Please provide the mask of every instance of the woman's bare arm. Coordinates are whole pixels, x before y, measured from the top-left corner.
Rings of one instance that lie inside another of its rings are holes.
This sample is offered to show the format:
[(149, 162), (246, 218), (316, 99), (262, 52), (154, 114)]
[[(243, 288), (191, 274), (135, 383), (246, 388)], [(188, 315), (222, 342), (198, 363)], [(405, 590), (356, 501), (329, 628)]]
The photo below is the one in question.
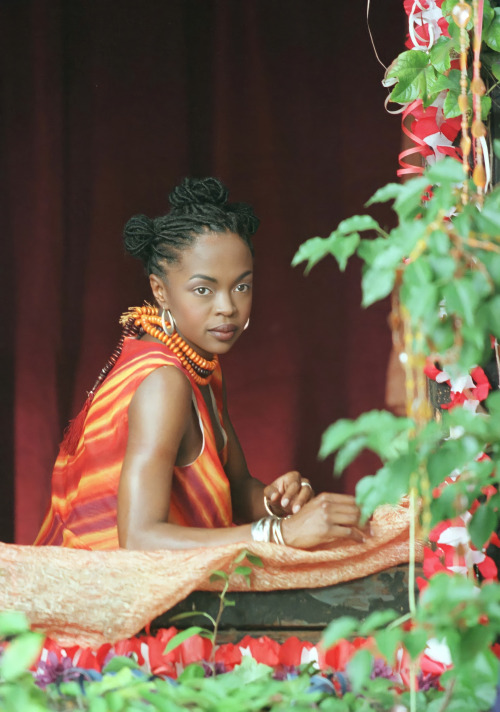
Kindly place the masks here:
[(192, 390), (188, 379), (175, 367), (158, 368), (144, 380), (137, 390), (129, 407), (129, 431), (127, 448), (121, 474), (118, 496), (118, 529), (120, 546), (131, 549), (183, 549), (208, 545), (213, 546), (251, 539), (250, 527), (211, 529), (184, 527), (168, 523), (168, 518), (173, 470), (191, 414), (192, 402)]
[[(174, 367), (159, 368), (148, 376), (138, 388), (129, 407), (129, 437), (121, 475), (118, 496), (118, 529), (120, 546), (130, 549), (184, 549), (251, 541), (251, 525), (213, 529), (184, 527), (168, 523), (168, 518), (173, 471), (191, 416), (192, 391), (188, 379)], [(282, 525), (286, 543), (301, 548), (309, 548), (338, 537), (360, 538), (354, 529), (360, 516), (352, 498), (345, 495), (322, 495), (304, 505), (300, 512), (285, 521)], [(239, 460), (241, 452), (240, 447), (232, 450), (233, 466), (238, 466), (242, 481), (234, 486), (234, 495), (245, 492), (251, 498), (255, 492), (255, 508), (262, 502), (262, 484), (244, 483), (248, 479), (253, 480)], [(254, 517), (264, 516), (261, 510)]]

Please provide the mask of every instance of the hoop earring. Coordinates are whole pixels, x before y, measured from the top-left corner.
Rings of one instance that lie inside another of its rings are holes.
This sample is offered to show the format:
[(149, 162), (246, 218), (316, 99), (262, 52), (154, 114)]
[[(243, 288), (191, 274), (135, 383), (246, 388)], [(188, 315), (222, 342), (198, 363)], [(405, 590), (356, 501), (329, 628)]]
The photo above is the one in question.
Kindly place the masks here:
[(248, 318), (246, 323), (245, 324), (243, 328), (244, 331), (247, 330), (248, 327), (250, 323), (250, 318)]
[[(172, 336), (176, 329), (175, 321), (169, 309), (163, 309), (161, 319), (163, 329), (167, 336)], [(170, 330), (167, 327), (165, 316), (165, 312), (168, 318)]]

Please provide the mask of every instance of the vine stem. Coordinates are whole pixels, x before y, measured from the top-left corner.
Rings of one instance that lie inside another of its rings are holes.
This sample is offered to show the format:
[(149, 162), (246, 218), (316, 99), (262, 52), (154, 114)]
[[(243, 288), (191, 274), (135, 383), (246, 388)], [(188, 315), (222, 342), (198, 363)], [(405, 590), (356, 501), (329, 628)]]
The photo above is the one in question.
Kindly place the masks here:
[(415, 555), (416, 533), (416, 526), (415, 522), (416, 512), (416, 489), (413, 485), (410, 490), (409, 499), (409, 517), (410, 519), (409, 530), (409, 589), (408, 593), (409, 599), (409, 608), (410, 616), (414, 617), (416, 613), (415, 582)]
[[(416, 514), (416, 500), (417, 494), (415, 486), (410, 487), (409, 502), (409, 514), (410, 518), (409, 539), (409, 589), (408, 596), (410, 617), (414, 619), (416, 612), (415, 583), (415, 554), (416, 532), (415, 520)], [(409, 671), (410, 675), (410, 712), (416, 712), (416, 692), (417, 688), (416, 671), (416, 662), (411, 658)]]
[(219, 606), (217, 614), (214, 623), (214, 627), (212, 637), (212, 650), (211, 654), (210, 661), (213, 667), (213, 673), (215, 676), (215, 649), (219, 626), (224, 609), (226, 604), (225, 597), (229, 587), (229, 576), (224, 584), (223, 588), (219, 596)]

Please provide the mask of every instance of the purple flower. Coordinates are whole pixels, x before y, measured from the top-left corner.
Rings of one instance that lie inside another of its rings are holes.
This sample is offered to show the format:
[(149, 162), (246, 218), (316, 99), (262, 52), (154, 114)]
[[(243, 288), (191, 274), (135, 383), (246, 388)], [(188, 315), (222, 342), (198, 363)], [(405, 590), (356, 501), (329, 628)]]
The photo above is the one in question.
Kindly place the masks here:
[(440, 675), (433, 673), (426, 673), (420, 672), (417, 677), (418, 689), (425, 692), (431, 689), (439, 689), (439, 683)]
[(71, 658), (65, 657), (59, 659), (53, 651), (48, 651), (47, 661), (40, 661), (34, 676), (37, 684), (43, 689), (49, 684), (64, 681), (70, 679), (74, 679), (76, 675), (71, 675), (73, 664)]
[(393, 681), (398, 681), (399, 678), (393, 672), (392, 668), (386, 664), (382, 658), (376, 658), (373, 664), (373, 668), (370, 677), (371, 679), (380, 678), (384, 678)]

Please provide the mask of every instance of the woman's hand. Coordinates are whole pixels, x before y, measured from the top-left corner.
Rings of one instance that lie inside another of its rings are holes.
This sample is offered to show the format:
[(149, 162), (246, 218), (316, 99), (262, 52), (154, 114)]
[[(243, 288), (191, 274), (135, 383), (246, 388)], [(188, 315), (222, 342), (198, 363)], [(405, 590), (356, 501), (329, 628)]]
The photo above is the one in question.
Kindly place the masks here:
[(282, 521), (282, 532), (286, 544), (293, 547), (304, 549), (308, 549), (340, 537), (353, 539), (360, 542), (364, 541), (363, 533), (358, 529), (360, 513), (353, 496), (344, 494), (322, 493), (305, 504), (298, 513)]
[(280, 516), (298, 513), (306, 502), (307, 502), (315, 495), (308, 480), (301, 477), (300, 473), (296, 471), (292, 471), (282, 475), (264, 489), (264, 494), (268, 499), (273, 511)]

